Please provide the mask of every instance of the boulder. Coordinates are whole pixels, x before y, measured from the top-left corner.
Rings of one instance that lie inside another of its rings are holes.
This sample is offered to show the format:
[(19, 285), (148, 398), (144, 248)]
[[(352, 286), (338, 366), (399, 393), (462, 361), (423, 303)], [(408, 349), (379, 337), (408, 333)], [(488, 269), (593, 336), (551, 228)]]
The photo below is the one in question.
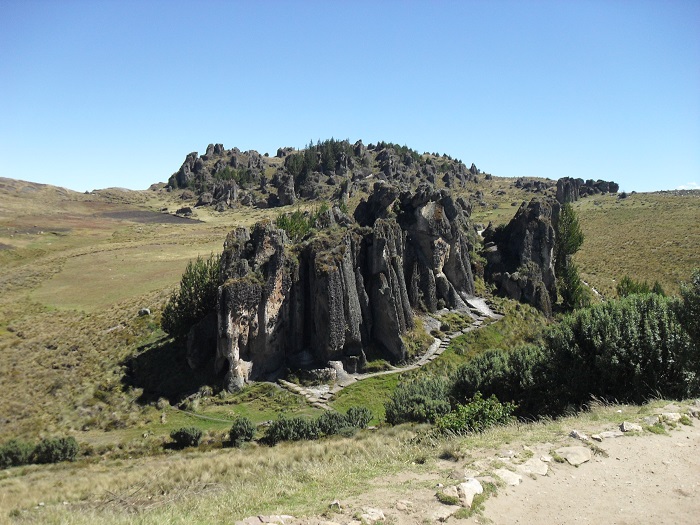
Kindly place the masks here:
[[(250, 231), (242, 227), (229, 233), (221, 259), (224, 284), (218, 291), (215, 371), (225, 375), (224, 386), (231, 391), (239, 388), (247, 381), (277, 377), (301, 355), (308, 355), (306, 368), (324, 368), (330, 362), (341, 362), (350, 370), (365, 362), (365, 349), (370, 347), (393, 363), (406, 360), (407, 350), (401, 335), (413, 328), (413, 309), (437, 307), (439, 303), (452, 307), (465, 307), (464, 299), (475, 292), (469, 257), (474, 230), (467, 218), (448, 193), (434, 191), (417, 195), (404, 194), (398, 199), (394, 218), (374, 218), (371, 226), (360, 227), (337, 208), (329, 209), (317, 219), (316, 225), (322, 232), (293, 247), (284, 232), (268, 221), (259, 223)], [(387, 202), (385, 188), (379, 186), (380, 195), (369, 202)], [(381, 205), (369, 208), (382, 214)]]
[(590, 448), (583, 446), (573, 446), (571, 447), (563, 447), (556, 450), (555, 452), (561, 457), (573, 466), (577, 466), (590, 460), (592, 456)]
[(497, 285), (500, 294), (533, 305), (548, 316), (552, 316), (552, 305), (556, 300), (556, 276), (554, 270), (555, 225), (559, 215), (559, 203), (553, 199), (541, 198), (534, 198), (528, 203), (523, 203), (514, 217), (506, 227), (501, 230), (484, 230), (483, 235), (485, 242), (493, 242), (494, 246), (486, 249), (483, 253), (487, 260), (485, 275), (487, 279)]
[(293, 205), (296, 201), (297, 197), (295, 192), (294, 179), (289, 175), (284, 175), (279, 177), (278, 192), (277, 197), (279, 206)]

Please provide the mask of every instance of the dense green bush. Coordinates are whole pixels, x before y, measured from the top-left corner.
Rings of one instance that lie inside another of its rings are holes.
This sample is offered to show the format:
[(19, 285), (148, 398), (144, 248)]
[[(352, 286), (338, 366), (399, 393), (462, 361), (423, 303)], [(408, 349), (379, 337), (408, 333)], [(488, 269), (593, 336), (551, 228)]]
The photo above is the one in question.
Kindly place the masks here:
[(436, 418), (449, 412), (450, 404), (448, 400), (449, 384), (445, 378), (434, 376), (430, 376), (417, 379), (410, 382), (400, 383), (392, 394), (390, 399), (385, 405), (386, 421), (391, 424), (397, 424), (405, 422), (434, 422)]
[(252, 441), (255, 433), (255, 427), (250, 419), (246, 417), (238, 417), (234, 422), (229, 432), (229, 438), (233, 446), (240, 447), (245, 442)]
[(676, 308), (678, 317), (681, 324), (690, 337), (694, 344), (697, 352), (700, 353), (700, 269), (695, 269), (692, 275), (690, 282), (681, 284), (681, 295), (682, 301), (677, 304)]
[(63, 461), (73, 461), (77, 455), (79, 448), (77, 441), (72, 437), (66, 437), (62, 438), (49, 438), (41, 440), (36, 446), (32, 453), (32, 462), (42, 464), (55, 463)]
[(577, 252), (583, 243), (584, 239), (575, 211), (570, 203), (563, 203), (556, 224), (554, 255), (555, 274), (557, 278), (557, 285), (562, 298), (562, 306), (566, 309), (576, 309), (586, 306), (591, 302), (581, 282), (577, 268), (572, 259), (573, 255)]
[(345, 415), (334, 411), (326, 411), (318, 417), (317, 424), (320, 434), (329, 436), (338, 434), (342, 429), (348, 427), (349, 425)]
[(556, 379), (557, 389), (556, 396), (576, 404), (585, 402), (592, 396), (623, 401), (643, 402), (652, 396), (683, 398), (700, 393), (700, 353), (694, 348), (688, 335), (679, 322), (675, 313), (677, 301), (653, 294), (645, 295), (633, 295), (617, 301), (611, 301), (576, 312), (548, 331), (545, 337), (552, 377)]
[(28, 442), (16, 439), (14, 439), (9, 441), (0, 447), (0, 468), (6, 468), (23, 465), (30, 463), (34, 445)]
[(180, 448), (199, 446), (202, 436), (202, 431), (195, 427), (185, 427), (172, 431), (170, 434), (171, 439), (174, 441), (176, 446)]
[(282, 415), (278, 419), (270, 423), (262, 440), (271, 446), (283, 441), (289, 441), (310, 440), (317, 439), (320, 435), (319, 427), (317, 420), (310, 419), (306, 419), (299, 417), (288, 418)]
[(646, 294), (653, 293), (664, 296), (665, 293), (659, 282), (655, 281), (651, 287), (647, 281), (636, 281), (625, 275), (619, 282), (616, 287), (616, 290), (618, 297), (626, 297), (635, 294)]
[(316, 225), (318, 220), (321, 215), (331, 208), (327, 203), (322, 203), (319, 207), (312, 210), (304, 212), (299, 209), (291, 213), (282, 213), (277, 216), (275, 220), (275, 225), (286, 232), (290, 240), (297, 242), (304, 238)]
[(184, 338), (188, 333), (190, 328), (215, 309), (217, 298), (218, 288), (220, 284), (220, 258), (212, 253), (208, 259), (198, 258), (193, 262), (189, 262), (181, 279), (180, 288), (172, 294), (163, 311), (161, 322), (162, 329), (167, 333), (178, 338)]
[(516, 407), (513, 403), (502, 403), (493, 395), (486, 399), (483, 398), (480, 392), (476, 392), (473, 398), (465, 404), (458, 404), (453, 411), (443, 416), (437, 417), (436, 426), (440, 431), (465, 432), (480, 432), (492, 426), (506, 424), (513, 420), (513, 413)]
[(522, 416), (536, 415), (549, 406), (551, 382), (546, 353), (539, 345), (527, 344), (508, 351), (491, 349), (477, 356), (458, 369), (454, 377), (450, 393), (452, 398), (459, 403), (464, 403), (478, 392), (486, 396), (495, 396), (499, 399), (515, 402), (518, 406), (518, 414)]
[(345, 416), (346, 421), (348, 426), (356, 428), (366, 428), (369, 424), (372, 418), (372, 412), (368, 408), (359, 406), (354, 406), (349, 408)]

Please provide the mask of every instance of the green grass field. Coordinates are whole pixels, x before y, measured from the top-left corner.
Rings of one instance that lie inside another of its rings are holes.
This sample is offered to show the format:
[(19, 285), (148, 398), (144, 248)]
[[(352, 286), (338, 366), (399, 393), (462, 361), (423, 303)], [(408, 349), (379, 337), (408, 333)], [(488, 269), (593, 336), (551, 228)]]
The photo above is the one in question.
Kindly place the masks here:
[[(323, 512), (312, 499), (320, 486), (336, 494), (353, 493), (361, 481), (405, 468), (417, 457), (435, 453), (416, 448), (415, 429), (383, 429), (378, 433), (361, 433), (360, 437), (269, 449), (254, 446), (243, 451), (221, 450), (221, 442), (236, 416), (247, 416), (257, 424), (274, 419), (281, 413), (313, 417), (321, 413), (302, 398), (268, 384), (252, 385), (238, 394), (205, 396), (188, 408), (195, 413), (179, 411), (145, 399), (143, 388), (125, 381), (126, 364), (133, 356), (148, 354), (153, 370), (160, 369), (165, 383), (193, 375), (168, 343), (159, 327), (160, 312), (190, 258), (219, 252), (228, 231), (237, 226), (276, 216), (281, 210), (240, 209), (221, 214), (208, 209), (196, 210), (198, 221), (178, 224), (144, 222), (144, 213), (175, 209), (183, 204), (176, 192), (104, 190), (90, 195), (0, 178), (0, 357), (0, 384), (13, 386), (0, 389), (0, 442), (15, 437), (30, 439), (56, 435), (72, 435), (93, 454), (74, 465), (28, 466), (0, 473), (0, 520), (12, 512), (36, 521), (28, 511), (44, 497), (49, 506), (45, 522), (84, 523), (88, 521), (129, 522), (121, 507), (107, 505), (108, 493), (129, 494), (145, 479), (162, 489), (157, 502), (179, 500), (172, 510), (156, 505), (146, 508), (142, 501), (130, 502), (145, 513), (142, 523), (168, 522), (218, 523), (231, 516), (242, 517), (263, 510)], [(700, 262), (700, 192), (684, 195), (672, 193), (636, 194), (622, 200), (610, 195), (583, 199), (575, 204), (586, 239), (576, 259), (584, 279), (607, 296), (614, 296), (615, 282), (627, 274), (638, 280), (659, 281), (671, 294)], [(420, 371), (376, 377), (355, 384), (341, 391), (331, 405), (342, 413), (355, 404), (369, 407), (374, 414), (373, 425), (384, 421), (384, 404), (398, 383), (419, 373), (449, 374), (476, 353), (495, 347), (507, 349), (534, 339), (546, 320), (530, 308), (503, 301), (506, 319), (458, 338), (441, 357)], [(484, 200), (491, 205), (474, 209), (474, 221), (504, 223), (514, 215), (518, 204), (534, 195), (515, 188), (511, 180), (495, 178), (483, 182)], [(197, 452), (172, 452), (163, 447), (173, 429), (194, 425), (206, 430), (206, 445)], [(137, 317), (141, 307), (151, 308), (153, 316)], [(339, 469), (347, 474), (329, 477), (329, 469)], [(445, 321), (458, 324), (460, 320), (452, 316)], [(468, 196), (477, 188), (469, 188), (461, 194)], [(265, 492), (265, 503), (254, 496)], [(189, 495), (202, 495), (201, 503)], [(69, 501), (68, 514), (61, 501)], [(271, 474), (279, 480), (265, 480)]]

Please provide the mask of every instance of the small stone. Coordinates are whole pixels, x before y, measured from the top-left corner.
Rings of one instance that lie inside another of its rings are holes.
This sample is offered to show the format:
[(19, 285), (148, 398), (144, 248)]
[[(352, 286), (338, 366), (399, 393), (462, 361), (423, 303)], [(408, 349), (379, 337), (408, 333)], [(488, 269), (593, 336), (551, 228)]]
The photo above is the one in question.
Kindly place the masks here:
[(502, 458), (509, 459), (515, 457), (516, 455), (515, 451), (511, 450), (500, 450), (502, 451), (498, 452), (497, 457)]
[(479, 471), (472, 469), (465, 469), (463, 479), (468, 480), (466, 479), (472, 478), (476, 478), (480, 473)]
[(442, 492), (444, 495), (452, 498), (459, 499), (458, 488), (455, 486), (449, 486), (445, 488), (444, 488)]
[(640, 432), (642, 431), (642, 427), (638, 424), (625, 421), (620, 425), (620, 430), (623, 432)]
[(618, 430), (614, 430), (616, 431), (605, 431), (600, 433), (599, 436), (603, 439), (608, 439), (621, 437), (625, 434), (624, 433)]
[(395, 506), (396, 510), (402, 511), (405, 512), (413, 510), (413, 504), (411, 501), (405, 500), (398, 500)]
[(553, 459), (551, 455), (545, 455), (547, 454), (540, 456), (540, 460), (546, 463), (549, 463), (553, 461)]
[(603, 438), (598, 434), (593, 434), (592, 436), (591, 434), (591, 439), (592, 439), (598, 442), (602, 442)]
[(340, 502), (337, 500), (335, 500), (329, 504), (329, 509), (335, 511), (339, 512), (342, 511), (342, 507)]
[(459, 495), (459, 499), (462, 506), (465, 507), (471, 508), (472, 503), (475, 495), (483, 493), (483, 488), (480, 482), (476, 478), (471, 478), (462, 483), (456, 488)]
[(694, 406), (688, 408), (688, 415), (692, 417), (699, 418), (700, 420), (700, 407), (696, 407)]
[(522, 464), (517, 467), (519, 471), (527, 475), (534, 474), (541, 476), (547, 475), (549, 467), (546, 462), (536, 458), (530, 458)]
[(648, 416), (643, 418), (643, 422), (646, 424), (651, 426), (660, 422), (660, 416), (656, 415), (652, 416)]
[(666, 412), (662, 414), (662, 418), (666, 421), (671, 422), (679, 422), (681, 418), (682, 417), (680, 413), (676, 412)]
[(522, 476), (504, 468), (501, 468), (494, 471), (494, 474), (498, 477), (505, 483), (510, 486), (515, 486), (519, 485), (522, 481)]
[(295, 519), (293, 516), (287, 515), (272, 515), (270, 516), (259, 516), (260, 522), (277, 525), (284, 525)]
[(450, 506), (442, 506), (435, 511), (431, 516), (431, 521), (445, 522), (454, 514), (461, 508), (455, 505)]
[(577, 466), (590, 460), (592, 456), (589, 448), (582, 446), (576, 446), (572, 447), (563, 447), (556, 450), (556, 453), (563, 458), (569, 463), (574, 466)]
[(151, 314), (151, 312), (149, 308), (141, 308), (138, 312), (138, 316), (142, 317), (143, 316), (150, 316)]
[(589, 441), (589, 437), (585, 434), (576, 430), (572, 430), (569, 435), (570, 437), (584, 441)]
[(360, 518), (370, 523), (374, 523), (377, 521), (385, 521), (385, 516), (382, 510), (374, 508), (364, 508)]

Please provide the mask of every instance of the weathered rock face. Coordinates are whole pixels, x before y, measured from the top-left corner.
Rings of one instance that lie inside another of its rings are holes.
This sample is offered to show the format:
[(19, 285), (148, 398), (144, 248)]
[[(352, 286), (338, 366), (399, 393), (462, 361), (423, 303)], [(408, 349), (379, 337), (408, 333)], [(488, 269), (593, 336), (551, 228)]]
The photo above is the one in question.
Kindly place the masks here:
[(317, 365), (340, 360), (350, 370), (365, 361), (365, 350), (370, 348), (394, 362), (406, 359), (406, 348), (401, 336), (413, 327), (413, 308), (433, 310), (440, 306), (463, 306), (465, 297), (474, 293), (469, 253), (471, 249), (470, 225), (464, 212), (447, 193), (426, 190), (416, 195), (405, 194), (386, 205), (399, 211), (396, 217), (381, 209), (369, 226), (348, 225), (351, 219), (335, 208), (321, 217), (327, 227), (306, 242), (294, 245), (287, 240), (285, 233), (268, 222), (258, 223), (251, 233), (241, 227), (228, 235), (222, 256), (223, 285), (219, 289), (215, 371), (225, 374), (225, 387), (231, 390), (239, 388), (247, 381), (277, 376), (294, 363), (307, 362), (310, 354)]
[(606, 193), (617, 193), (619, 189), (618, 183), (599, 180), (595, 181), (591, 179), (587, 180), (564, 177), (557, 181), (556, 197), (558, 202), (562, 204), (569, 202), (575, 202), (580, 198), (585, 196)]
[(552, 313), (552, 305), (556, 300), (556, 280), (553, 257), (555, 241), (555, 227), (559, 214), (559, 203), (552, 199), (540, 199), (534, 198), (527, 204), (523, 203), (510, 223), (501, 230), (492, 230), (484, 239), (486, 243), (484, 253), (487, 259), (486, 274), (487, 279), (495, 283), (503, 295), (532, 304), (550, 317)]

